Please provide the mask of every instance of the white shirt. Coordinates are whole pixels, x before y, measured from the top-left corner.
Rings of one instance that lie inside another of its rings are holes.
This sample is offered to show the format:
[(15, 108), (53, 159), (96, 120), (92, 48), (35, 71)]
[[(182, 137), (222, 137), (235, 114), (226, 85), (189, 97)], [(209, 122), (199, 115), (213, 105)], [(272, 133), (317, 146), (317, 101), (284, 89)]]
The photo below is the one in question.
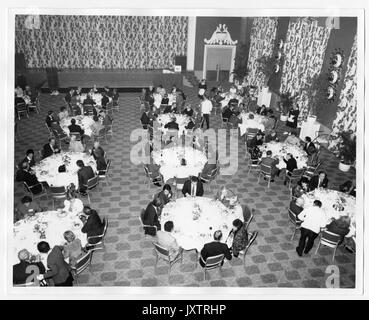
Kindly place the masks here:
[(201, 113), (204, 114), (210, 114), (212, 110), (213, 106), (210, 100), (204, 100), (201, 104)]
[(179, 247), (179, 246), (176, 240), (170, 232), (160, 230), (158, 231), (157, 232), (157, 236), (158, 244), (169, 250), (170, 254), (170, 256), (174, 256), (178, 253)]
[(197, 188), (197, 183), (191, 182), (191, 196), (196, 196)]
[(303, 210), (298, 216), (298, 220), (299, 219), (303, 221), (301, 225), (303, 228), (308, 229), (318, 234), (319, 233), (321, 228), (326, 226), (328, 221), (323, 210), (320, 208), (316, 206), (312, 206)]

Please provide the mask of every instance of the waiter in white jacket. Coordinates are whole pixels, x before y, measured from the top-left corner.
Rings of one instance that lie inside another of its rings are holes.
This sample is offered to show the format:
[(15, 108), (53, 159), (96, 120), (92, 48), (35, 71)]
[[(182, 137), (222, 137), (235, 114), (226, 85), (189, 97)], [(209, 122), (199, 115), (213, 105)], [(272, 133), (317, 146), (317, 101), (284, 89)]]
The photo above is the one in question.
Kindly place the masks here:
[[(213, 106), (211, 101), (208, 99), (208, 95), (206, 92), (203, 96), (201, 104), (201, 113), (205, 121), (206, 121), (207, 129), (209, 129), (209, 122), (210, 114), (212, 110)], [(203, 120), (202, 124), (202, 128), (203, 128), (204, 122)]]

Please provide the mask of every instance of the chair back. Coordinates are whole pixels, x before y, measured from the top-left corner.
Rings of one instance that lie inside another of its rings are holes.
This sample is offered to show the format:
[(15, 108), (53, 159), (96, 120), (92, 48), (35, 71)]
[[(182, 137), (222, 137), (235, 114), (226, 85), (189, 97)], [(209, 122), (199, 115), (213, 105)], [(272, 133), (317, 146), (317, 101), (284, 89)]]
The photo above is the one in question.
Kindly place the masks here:
[(272, 170), (271, 166), (266, 165), (262, 163), (260, 163), (260, 172), (265, 175), (267, 176), (271, 176)]
[(91, 263), (92, 255), (93, 251), (88, 251), (88, 252), (79, 258), (76, 263), (74, 270), (77, 275), (83, 272)]
[(143, 227), (144, 225), (143, 221), (146, 210), (145, 209), (141, 209), (140, 216), (140, 221), (142, 225)]
[(303, 169), (294, 169), (292, 172), (291, 179), (296, 180), (294, 179), (298, 179), (302, 177), (305, 171), (305, 168), (301, 168)]
[[(212, 256), (207, 258), (205, 262), (205, 269), (211, 269), (215, 268), (220, 267), (224, 259), (224, 254), (219, 254), (221, 255)], [(201, 259), (203, 259), (202, 256)]]
[(108, 218), (105, 218), (104, 216), (103, 222), (104, 226), (102, 236), (104, 238), (106, 234), (108, 227), (108, 223), (109, 225), (108, 220)]
[(258, 231), (255, 231), (255, 233), (254, 237), (250, 237), (249, 240), (249, 241), (245, 249), (244, 250), (244, 254), (246, 257), (246, 254), (249, 249), (256, 239), (258, 234)]
[(299, 221), (296, 216), (294, 212), (289, 208), (288, 207), (288, 211), (289, 219), (295, 227), (296, 226), (300, 226), (302, 222), (303, 221)]
[(252, 220), (254, 216), (253, 214), (253, 210), (249, 210), (251, 209), (246, 205), (242, 205), (243, 216), (245, 225), (247, 225), (248, 226), (251, 221)]
[(321, 236), (320, 243), (331, 248), (333, 248), (337, 247), (337, 246), (341, 240), (341, 236), (326, 230), (324, 230), (321, 232)]
[(18, 103), (17, 102), (16, 107), (17, 112), (27, 112), (27, 107), (25, 103), (21, 102), (22, 103)]
[(169, 250), (161, 246), (157, 243), (155, 243), (153, 242), (154, 247), (156, 252), (159, 256), (161, 256), (166, 259), (169, 259)]
[(81, 134), (78, 132), (70, 132), (70, 136), (75, 136), (76, 138), (76, 140), (80, 141), (81, 139)]
[(97, 174), (96, 176), (95, 176), (87, 181), (87, 188), (90, 189), (91, 189), (97, 186), (98, 182), (98, 178), (99, 178)]
[(51, 196), (54, 198), (62, 198), (66, 197), (66, 190), (65, 186), (50, 186), (49, 191), (50, 189)]
[(182, 187), (184, 184), (189, 178), (189, 177), (180, 178), (176, 177), (175, 176), (174, 182), (173, 184), (178, 187)]

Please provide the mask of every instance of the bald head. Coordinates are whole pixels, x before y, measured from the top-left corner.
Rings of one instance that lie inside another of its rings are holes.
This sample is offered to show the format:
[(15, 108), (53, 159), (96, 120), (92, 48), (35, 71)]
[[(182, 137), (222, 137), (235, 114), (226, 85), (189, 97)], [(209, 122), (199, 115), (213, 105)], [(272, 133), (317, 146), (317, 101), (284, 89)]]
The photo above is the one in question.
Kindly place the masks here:
[(19, 260), (21, 261), (25, 261), (29, 260), (30, 254), (27, 249), (22, 249), (24, 250), (19, 251), (18, 256)]

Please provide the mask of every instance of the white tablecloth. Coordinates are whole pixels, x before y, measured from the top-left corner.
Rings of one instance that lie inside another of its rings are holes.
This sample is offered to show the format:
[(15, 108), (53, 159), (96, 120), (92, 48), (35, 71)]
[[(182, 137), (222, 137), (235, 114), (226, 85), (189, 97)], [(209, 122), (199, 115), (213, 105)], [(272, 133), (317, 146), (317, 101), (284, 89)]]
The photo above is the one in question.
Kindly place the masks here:
[[(77, 171), (79, 169), (76, 164), (76, 160), (82, 160), (86, 166), (91, 166), (94, 172), (96, 172), (96, 163), (93, 157), (85, 153), (73, 152), (62, 152), (62, 153), (53, 155), (44, 159), (38, 164), (34, 168), (37, 178), (41, 182), (47, 182), (51, 186), (67, 186), (72, 183), (74, 183), (77, 189), (79, 187)], [(58, 167), (66, 163), (66, 168), (67, 172), (63, 173), (58, 173)]]
[(260, 149), (263, 153), (263, 157), (267, 156), (266, 155), (266, 151), (271, 150), (272, 152), (272, 157), (277, 155), (279, 159), (279, 164), (276, 166), (280, 169), (286, 168), (286, 164), (283, 159), (288, 153), (292, 154), (296, 160), (298, 169), (306, 167), (308, 159), (306, 153), (299, 147), (281, 142), (272, 142), (261, 145)]
[(179, 135), (183, 134), (186, 130), (185, 128), (189, 122), (189, 120), (190, 120), (188, 116), (183, 114), (173, 114), (165, 113), (167, 114), (162, 114), (158, 116), (156, 120), (160, 125), (159, 130), (161, 130), (161, 132), (166, 133), (168, 129), (164, 128), (165, 125), (170, 122), (172, 117), (175, 116), (176, 120), (176, 124), (177, 123), (179, 127), (179, 131), (178, 133)]
[(183, 249), (187, 250), (196, 249), (199, 253), (205, 244), (213, 241), (213, 235), (216, 230), (221, 230), (223, 234), (222, 242), (225, 242), (232, 228), (232, 224), (235, 219), (243, 220), (242, 206), (237, 205), (232, 209), (227, 209), (221, 202), (210, 198), (202, 197), (189, 198), (181, 198), (175, 201), (168, 203), (163, 209), (160, 217), (162, 227), (168, 221), (173, 221), (174, 225), (173, 235), (176, 239), (178, 243)]
[[(183, 178), (188, 177), (193, 175), (197, 176), (202, 170), (207, 161), (206, 155), (202, 152), (194, 149), (190, 147), (171, 147), (173, 148), (164, 149), (161, 151), (153, 151), (152, 155), (155, 163), (160, 166), (160, 173), (163, 175), (164, 181), (168, 181), (170, 179), (174, 177)], [(181, 159), (185, 159), (187, 164), (184, 166), (181, 165)]]
[[(353, 236), (356, 232), (356, 222), (355, 218), (356, 214), (356, 198), (349, 195), (335, 190), (318, 188), (302, 196), (305, 202), (303, 207), (306, 208), (313, 206), (314, 200), (320, 200), (322, 203), (322, 208), (326, 215), (327, 223), (329, 223), (329, 220), (333, 218), (337, 219), (342, 216), (349, 216), (351, 220), (350, 232), (348, 236)], [(341, 207), (342, 211), (336, 210), (336, 208)]]
[(93, 117), (91, 116), (85, 116), (79, 115), (81, 116), (72, 117), (68, 117), (64, 119), (60, 122), (60, 125), (64, 132), (68, 135), (70, 134), (68, 126), (71, 125), (71, 119), (75, 119), (76, 120), (76, 124), (80, 126), (84, 131), (84, 132), (87, 136), (91, 136), (92, 132), (91, 127), (94, 123)]
[(252, 129), (256, 128), (262, 131), (265, 131), (265, 126), (263, 125), (267, 122), (267, 117), (258, 115), (259, 114), (254, 114), (254, 119), (249, 119), (249, 114), (251, 113), (241, 113), (242, 123), (239, 124), (240, 134), (241, 136), (245, 134), (247, 130), (247, 129), (252, 128)]
[[(63, 234), (65, 231), (70, 230), (81, 240), (82, 246), (85, 246), (87, 242), (87, 237), (81, 231), (83, 224), (76, 213), (68, 212), (65, 217), (58, 217), (58, 211), (49, 211), (47, 212), (42, 212), (38, 213), (31, 219), (23, 219), (14, 224), (14, 229), (12, 263), (15, 264), (19, 262), (18, 256), (18, 252), (23, 249), (27, 249), (32, 255), (38, 255), (37, 244), (41, 241), (47, 241), (52, 249), (56, 245), (62, 245), (66, 243)], [(44, 238), (41, 237), (41, 233), (35, 230), (35, 225), (39, 226), (40, 230), (44, 230)]]

